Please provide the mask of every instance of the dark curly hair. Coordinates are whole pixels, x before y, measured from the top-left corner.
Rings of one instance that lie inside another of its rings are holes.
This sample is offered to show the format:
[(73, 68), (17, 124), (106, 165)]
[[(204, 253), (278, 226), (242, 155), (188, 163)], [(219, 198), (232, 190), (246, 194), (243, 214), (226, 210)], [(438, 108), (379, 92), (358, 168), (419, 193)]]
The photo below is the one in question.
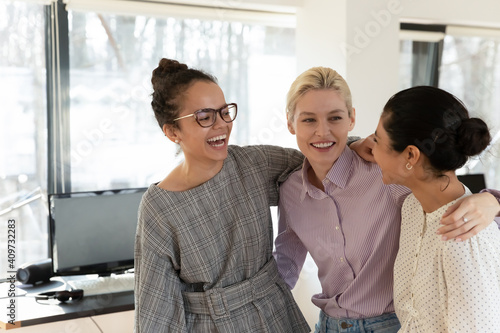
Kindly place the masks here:
[(387, 132), (394, 150), (401, 152), (409, 145), (416, 145), (424, 155), (428, 157), (431, 167), (438, 175), (445, 171), (453, 171), (461, 167), (467, 162), (468, 158), (479, 154), (489, 145), (491, 138), (486, 122), (478, 118), (470, 118), (467, 110), (463, 103), (453, 95), (441, 89), (429, 86), (418, 86), (401, 91), (391, 97), (385, 106), (382, 115), (382, 125)]
[(153, 87), (152, 100), (151, 104), (157, 121), (161, 129), (165, 124), (178, 125), (173, 120), (178, 117), (181, 107), (181, 103), (185, 92), (192, 84), (198, 81), (207, 81), (217, 84), (217, 79), (213, 76), (200, 70), (190, 68), (186, 65), (171, 59), (162, 58), (157, 68), (153, 70), (151, 82)]

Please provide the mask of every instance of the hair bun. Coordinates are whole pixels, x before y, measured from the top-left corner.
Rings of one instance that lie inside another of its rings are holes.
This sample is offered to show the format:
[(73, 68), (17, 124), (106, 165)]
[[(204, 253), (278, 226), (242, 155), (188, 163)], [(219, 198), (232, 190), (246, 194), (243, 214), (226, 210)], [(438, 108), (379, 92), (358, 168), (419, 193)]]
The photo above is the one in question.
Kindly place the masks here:
[(459, 149), (467, 156), (473, 156), (477, 155), (483, 151), (489, 144), (491, 140), (491, 136), (488, 128), (485, 122), (478, 118), (467, 118), (463, 119), (460, 125), (457, 129), (457, 144)]
[(175, 60), (163, 58), (159, 63), (158, 69), (160, 69), (161, 70), (163, 74), (167, 75), (168, 74), (173, 74), (188, 69), (188, 67), (186, 64), (182, 64)]
[(174, 74), (187, 70), (188, 66), (179, 62), (175, 60), (170, 59), (162, 58), (159, 63), (158, 67), (153, 70), (152, 77), (152, 81), (154, 87), (157, 82), (162, 79)]

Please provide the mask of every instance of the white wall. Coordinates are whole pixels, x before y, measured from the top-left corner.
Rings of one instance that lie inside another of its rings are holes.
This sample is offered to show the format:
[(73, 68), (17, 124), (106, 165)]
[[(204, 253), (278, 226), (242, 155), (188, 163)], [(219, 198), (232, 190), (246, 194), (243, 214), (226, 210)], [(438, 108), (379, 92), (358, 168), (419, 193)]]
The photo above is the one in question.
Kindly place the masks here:
[[(357, 120), (353, 134), (367, 136), (375, 130), (380, 114), (385, 103), (398, 89), (399, 61), (399, 25), (401, 20), (419, 20), (429, 23), (472, 25), (495, 27), (500, 27), (500, 0), (463, 1), (459, 0), (303, 0), (303, 5), (297, 9), (297, 75), (312, 66), (327, 66), (337, 70), (348, 82), (352, 91), (354, 108), (356, 108)], [(310, 267), (302, 272), (300, 280), (293, 292), (295, 297), (312, 328), (317, 319), (318, 309), (310, 302), (311, 294), (320, 292), (321, 288), (314, 274), (314, 268)]]
[(476, 1), (454, 0), (422, 0), (414, 1), (402, 1), (404, 5), (403, 17), (431, 20), (437, 23), (446, 24), (454, 24), (480, 26), (493, 27), (500, 28), (500, 2), (496, 0), (480, 0)]
[(297, 74), (311, 67), (320, 65), (334, 68), (345, 77), (351, 87), (353, 98), (353, 103), (357, 113), (357, 123), (353, 133), (362, 136), (370, 135), (377, 125), (380, 112), (387, 99), (398, 90), (399, 56), (399, 24), (402, 19), (416, 19), (434, 23), (473, 25), (500, 27), (500, 1), (492, 0), (467, 1), (461, 0), (342, 0), (304, 0), (302, 6), (297, 11), (297, 52), (298, 62)]

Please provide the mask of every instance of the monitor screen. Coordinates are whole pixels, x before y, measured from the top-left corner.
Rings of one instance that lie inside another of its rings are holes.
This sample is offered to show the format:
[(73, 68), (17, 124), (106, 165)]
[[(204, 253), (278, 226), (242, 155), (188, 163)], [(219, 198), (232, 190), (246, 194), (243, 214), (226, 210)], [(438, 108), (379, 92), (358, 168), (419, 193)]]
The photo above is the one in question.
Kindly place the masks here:
[(482, 190), (486, 188), (486, 183), (485, 179), (484, 174), (466, 174), (464, 175), (459, 175), (457, 176), (460, 181), (466, 186), (469, 188), (472, 193), (478, 193)]
[(139, 205), (146, 188), (69, 193), (65, 194), (49, 194), (49, 207), (51, 255), (54, 275), (69, 275), (92, 274), (107, 275), (133, 268), (134, 248), (134, 239), (136, 230)]

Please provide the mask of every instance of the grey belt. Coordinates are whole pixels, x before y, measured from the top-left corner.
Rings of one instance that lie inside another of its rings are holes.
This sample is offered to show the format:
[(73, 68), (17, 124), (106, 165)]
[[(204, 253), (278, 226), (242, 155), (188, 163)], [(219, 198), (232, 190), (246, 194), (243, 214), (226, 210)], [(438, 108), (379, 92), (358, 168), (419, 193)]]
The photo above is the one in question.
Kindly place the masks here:
[(280, 278), (275, 261), (272, 258), (251, 278), (223, 288), (213, 288), (204, 292), (182, 292), (185, 311), (196, 314), (202, 314), (209, 315), (215, 320), (229, 316), (230, 312), (246, 304), (254, 301), (266, 296)]

